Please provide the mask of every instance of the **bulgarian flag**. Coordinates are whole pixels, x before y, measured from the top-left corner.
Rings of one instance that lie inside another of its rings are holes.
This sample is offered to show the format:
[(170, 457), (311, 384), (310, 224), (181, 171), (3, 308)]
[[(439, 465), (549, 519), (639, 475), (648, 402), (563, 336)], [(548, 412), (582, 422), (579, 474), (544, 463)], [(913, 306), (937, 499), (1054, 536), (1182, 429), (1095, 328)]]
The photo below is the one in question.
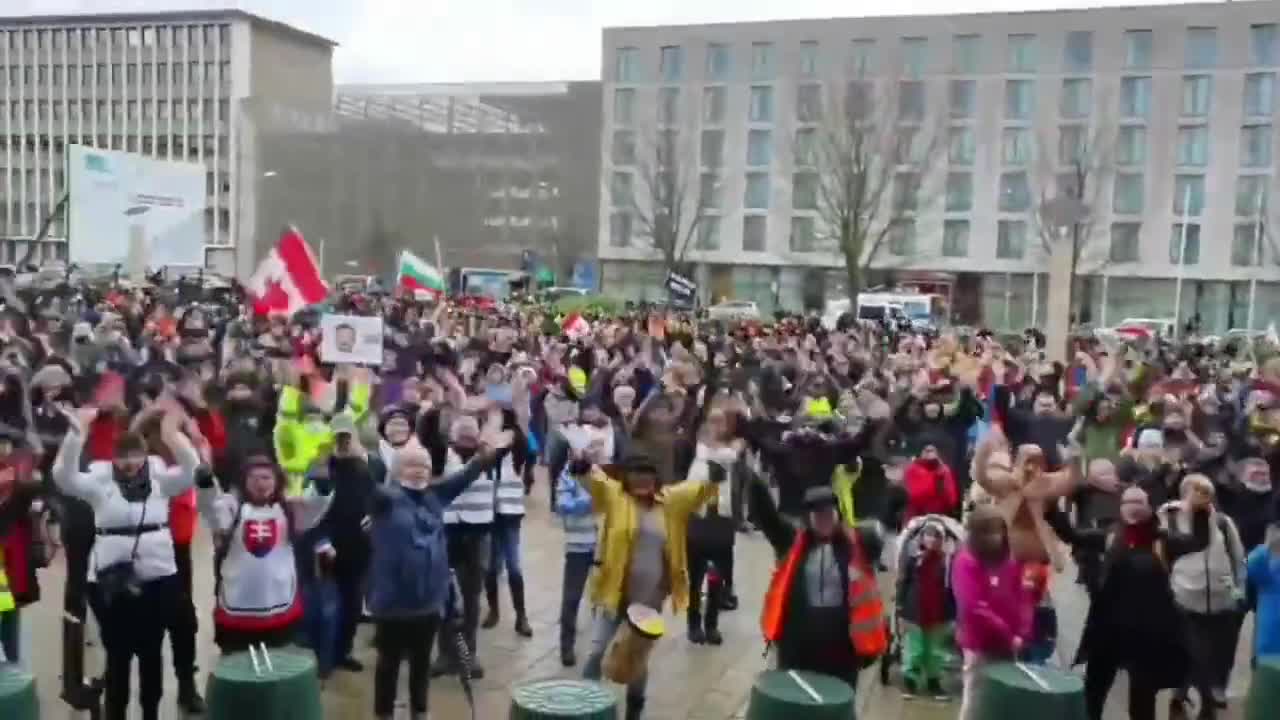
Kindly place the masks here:
[(410, 252), (406, 250), (401, 253), (398, 264), (397, 286), (403, 288), (411, 293), (421, 290), (438, 296), (443, 294), (445, 289), (444, 279), (439, 269)]
[(255, 312), (262, 314), (279, 314), (290, 315), (302, 308), (322, 301), (328, 296), (328, 288), (321, 276), (317, 262), (301, 233), (295, 227), (289, 226), (282, 233), (276, 245), (260, 263), (245, 287), (253, 301)]

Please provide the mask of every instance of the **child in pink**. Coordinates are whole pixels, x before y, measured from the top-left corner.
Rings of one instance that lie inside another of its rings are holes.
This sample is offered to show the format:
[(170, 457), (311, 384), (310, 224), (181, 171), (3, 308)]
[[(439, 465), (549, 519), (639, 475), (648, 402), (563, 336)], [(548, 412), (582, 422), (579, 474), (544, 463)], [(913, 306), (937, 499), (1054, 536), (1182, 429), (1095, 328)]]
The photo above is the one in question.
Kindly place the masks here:
[(992, 506), (980, 505), (970, 515), (967, 522), (968, 539), (966, 547), (957, 554), (953, 564), (952, 581), (957, 607), (957, 641), (964, 655), (963, 690), (960, 720), (969, 720), (976, 704), (977, 678), (982, 664), (1014, 659), (1032, 633), (1032, 600), (1022, 563), (1014, 559), (1010, 549), (1007, 527), (1003, 518)]

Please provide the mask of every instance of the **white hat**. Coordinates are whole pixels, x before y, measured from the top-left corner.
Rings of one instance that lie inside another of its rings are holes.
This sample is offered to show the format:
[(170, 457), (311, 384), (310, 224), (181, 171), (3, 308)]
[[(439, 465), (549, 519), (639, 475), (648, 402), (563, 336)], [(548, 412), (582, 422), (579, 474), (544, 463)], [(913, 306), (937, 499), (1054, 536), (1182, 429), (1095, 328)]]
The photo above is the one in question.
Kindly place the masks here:
[(1141, 431), (1138, 435), (1135, 444), (1136, 449), (1164, 449), (1164, 444), (1163, 433), (1160, 429), (1152, 428), (1148, 428)]

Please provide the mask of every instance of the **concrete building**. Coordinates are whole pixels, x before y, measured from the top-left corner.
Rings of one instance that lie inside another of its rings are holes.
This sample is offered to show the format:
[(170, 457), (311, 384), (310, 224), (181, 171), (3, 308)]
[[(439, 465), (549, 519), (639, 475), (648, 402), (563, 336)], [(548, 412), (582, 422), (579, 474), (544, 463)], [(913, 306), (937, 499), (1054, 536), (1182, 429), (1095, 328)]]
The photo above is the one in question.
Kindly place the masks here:
[[(1016, 328), (1044, 322), (1047, 293), (1042, 237), (1058, 230), (1042, 218), (1041, 202), (1066, 193), (1089, 205), (1077, 289), (1083, 321), (1113, 324), (1126, 317), (1172, 318), (1177, 297), (1182, 320), (1199, 315), (1205, 328), (1262, 327), (1280, 312), (1280, 254), (1269, 229), (1280, 211), (1276, 196), (1276, 76), (1280, 61), (1280, 3), (1271, 1), (965, 15), (892, 17), (605, 29), (603, 39), (602, 166), (598, 242), (605, 287), (631, 297), (661, 297), (661, 266), (641, 234), (632, 189), (642, 180), (645, 143), (658, 136), (694, 165), (684, 191), (705, 199), (706, 217), (689, 253), (706, 300), (727, 297), (798, 309), (841, 291), (843, 258), (832, 251), (814, 187), (824, 167), (797, 151), (856, 98), (887, 119), (899, 141), (886, 156), (893, 182), (882, 202), (905, 202), (900, 222), (870, 262), (879, 279), (918, 280), (950, 295), (959, 320)], [(1081, 168), (1088, 168), (1084, 191), (1070, 189)]]
[[(207, 265), (223, 272), (244, 271), (254, 263), (256, 239), (243, 215), (251, 215), (255, 194), (248, 190), (239, 148), (243, 147), (240, 104), (250, 98), (266, 98), (304, 112), (326, 110), (332, 102), (332, 40), (234, 9), (170, 13), (0, 17), (0, 121), (5, 137), (0, 174), (0, 262), (15, 262), (65, 191), (65, 146), (80, 143), (98, 148), (136, 152), (155, 158), (203, 162), (208, 168)], [(64, 218), (58, 218), (37, 258), (65, 259), (67, 254)]]

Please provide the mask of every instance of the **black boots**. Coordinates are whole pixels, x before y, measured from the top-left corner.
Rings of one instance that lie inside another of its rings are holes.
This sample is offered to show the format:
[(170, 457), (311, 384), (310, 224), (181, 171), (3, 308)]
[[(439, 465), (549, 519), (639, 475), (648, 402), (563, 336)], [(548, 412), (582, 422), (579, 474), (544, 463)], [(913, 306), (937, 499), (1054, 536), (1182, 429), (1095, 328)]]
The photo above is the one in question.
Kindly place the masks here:
[(62, 672), (63, 680), (62, 699), (72, 708), (81, 712), (89, 712), (96, 717), (102, 701), (102, 688), (100, 684), (86, 683), (84, 676), (84, 626), (82, 622), (64, 618), (62, 632)]
[(484, 583), (484, 588), (488, 609), (486, 614), (481, 623), (481, 627), (485, 629), (491, 629), (497, 626), (500, 620), (498, 589), (498, 580), (497, 573), (491, 572), (486, 575)]
[(705, 631), (706, 643), (713, 645), (719, 645), (723, 644), (723, 638), (718, 629), (718, 618), (724, 603), (725, 586), (722, 579), (716, 574), (710, 574), (707, 585), (708, 589), (706, 600)]
[(204, 700), (197, 689), (194, 674), (179, 677), (178, 700), (178, 705), (180, 709), (189, 714), (203, 714), (206, 708)]
[(702, 622), (702, 617), (699, 611), (690, 608), (687, 613), (688, 617), (688, 636), (691, 643), (698, 644), (702, 644), (706, 642), (706, 636), (703, 629)]
[(625, 720), (641, 720), (642, 715), (646, 700), (642, 697), (633, 697), (629, 695), (626, 697)]
[(525, 588), (522, 576), (509, 576), (509, 582), (513, 605), (516, 615), (515, 630), (518, 635), (529, 639), (534, 635), (528, 620), (525, 603)]

